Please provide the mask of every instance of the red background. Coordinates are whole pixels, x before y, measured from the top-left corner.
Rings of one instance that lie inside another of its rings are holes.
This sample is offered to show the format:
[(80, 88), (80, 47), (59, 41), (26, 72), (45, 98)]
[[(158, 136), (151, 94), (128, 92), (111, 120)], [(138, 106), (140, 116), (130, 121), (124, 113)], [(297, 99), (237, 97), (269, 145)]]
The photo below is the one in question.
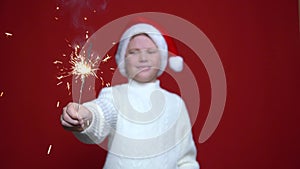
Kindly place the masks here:
[[(90, 16), (86, 24), (95, 31), (110, 21), (132, 13), (153, 11), (169, 13), (183, 18), (198, 26), (208, 37), (214, 45), (220, 56), (226, 73), (228, 94), (225, 110), (218, 128), (209, 140), (200, 145), (197, 141), (209, 108), (210, 90), (207, 75), (200, 61), (189, 62), (193, 71), (198, 72), (197, 77), (201, 94), (201, 108), (196, 122), (193, 131), (198, 152), (198, 159), (202, 169), (222, 169), (226, 168), (249, 169), (293, 169), (300, 168), (299, 156), (300, 152), (299, 113), (299, 60), (299, 29), (298, 4), (296, 0), (286, 1), (257, 0), (247, 1), (215, 1), (174, 1), (168, 2), (155, 0), (147, 2), (143, 1), (122, 1), (112, 0), (107, 3), (106, 8), (99, 12), (91, 14), (83, 10), (79, 18), (85, 15)], [(62, 58), (62, 53), (69, 53), (70, 49), (66, 44), (65, 39), (74, 40), (83, 31), (71, 25), (72, 10), (67, 7), (62, 7), (57, 11), (58, 1), (17, 1), (1, 0), (0, 5), (1, 20), (0, 35), (1, 60), (0, 65), (0, 92), (4, 93), (0, 99), (1, 121), (0, 168), (6, 169), (26, 167), (43, 168), (88, 168), (92, 169), (101, 168), (105, 160), (106, 152), (98, 146), (82, 144), (60, 126), (59, 118), (63, 105), (72, 100), (63, 86), (57, 86), (57, 75), (58, 71), (52, 61)], [(51, 153), (47, 155), (48, 145), (52, 145)], [(57, 100), (61, 102), (60, 107), (56, 107)], [(6, 37), (5, 32), (13, 33)], [(59, 20), (54, 20), (55, 16), (59, 16)], [(167, 83), (162, 84), (168, 88)]]

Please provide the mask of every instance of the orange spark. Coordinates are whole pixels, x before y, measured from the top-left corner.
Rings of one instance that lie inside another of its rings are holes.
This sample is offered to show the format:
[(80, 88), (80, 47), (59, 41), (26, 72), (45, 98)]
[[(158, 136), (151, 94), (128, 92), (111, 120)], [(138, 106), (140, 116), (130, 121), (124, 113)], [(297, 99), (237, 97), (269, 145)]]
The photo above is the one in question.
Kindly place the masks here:
[(106, 62), (112, 57), (107, 54), (106, 56), (102, 61), (102, 62)]
[(57, 60), (52, 63), (56, 64), (62, 64), (64, 62), (60, 61)]
[(47, 153), (49, 156), (52, 146), (52, 145), (49, 145)]
[(12, 36), (14, 34), (7, 32), (5, 32), (5, 34), (8, 38), (8, 36)]

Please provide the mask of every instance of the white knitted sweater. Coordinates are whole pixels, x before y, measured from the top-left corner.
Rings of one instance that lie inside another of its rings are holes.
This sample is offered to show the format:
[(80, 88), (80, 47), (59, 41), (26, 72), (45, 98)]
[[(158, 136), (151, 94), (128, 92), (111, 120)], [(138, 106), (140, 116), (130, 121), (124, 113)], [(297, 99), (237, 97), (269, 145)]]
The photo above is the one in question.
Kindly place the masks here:
[(102, 89), (99, 96), (96, 100), (82, 104), (91, 111), (93, 115), (93, 119), (89, 127), (81, 132), (74, 132), (75, 136), (81, 141), (88, 144), (101, 144), (107, 136), (108, 140), (108, 153), (104, 168), (107, 169), (198, 169), (199, 165), (196, 159), (196, 150), (194, 142), (192, 138), (191, 127), (189, 117), (184, 103), (180, 97), (161, 88), (158, 79), (156, 82), (143, 84), (132, 81), (129, 83), (106, 88)]

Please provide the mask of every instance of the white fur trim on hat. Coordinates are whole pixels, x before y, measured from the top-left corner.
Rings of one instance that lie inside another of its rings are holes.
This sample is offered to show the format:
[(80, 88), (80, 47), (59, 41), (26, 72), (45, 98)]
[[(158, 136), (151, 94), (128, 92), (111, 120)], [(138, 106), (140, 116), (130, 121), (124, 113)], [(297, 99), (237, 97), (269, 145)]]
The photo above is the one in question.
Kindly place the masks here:
[(143, 23), (139, 23), (139, 24), (134, 25), (127, 29), (123, 34), (119, 43), (118, 49), (116, 55), (116, 61), (118, 65), (118, 68), (120, 72), (123, 76), (127, 77), (126, 71), (125, 68), (125, 57), (128, 44), (131, 38), (135, 35), (144, 33), (148, 35), (155, 43), (160, 51), (161, 57), (161, 66), (157, 76), (159, 76), (162, 74), (165, 69), (167, 64), (168, 52), (168, 47), (166, 42), (160, 31), (151, 25)]

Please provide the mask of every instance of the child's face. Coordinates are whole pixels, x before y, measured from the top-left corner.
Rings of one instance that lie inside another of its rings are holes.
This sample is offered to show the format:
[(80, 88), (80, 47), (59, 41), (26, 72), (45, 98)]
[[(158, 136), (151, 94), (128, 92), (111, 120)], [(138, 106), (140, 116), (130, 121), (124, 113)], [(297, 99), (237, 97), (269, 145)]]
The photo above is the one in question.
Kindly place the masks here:
[(125, 58), (125, 66), (126, 72), (129, 77), (129, 78), (141, 83), (153, 82), (156, 80), (158, 72), (159, 72), (161, 63), (160, 54), (159, 50), (155, 44), (148, 36), (142, 34), (136, 36), (131, 39), (128, 45)]

